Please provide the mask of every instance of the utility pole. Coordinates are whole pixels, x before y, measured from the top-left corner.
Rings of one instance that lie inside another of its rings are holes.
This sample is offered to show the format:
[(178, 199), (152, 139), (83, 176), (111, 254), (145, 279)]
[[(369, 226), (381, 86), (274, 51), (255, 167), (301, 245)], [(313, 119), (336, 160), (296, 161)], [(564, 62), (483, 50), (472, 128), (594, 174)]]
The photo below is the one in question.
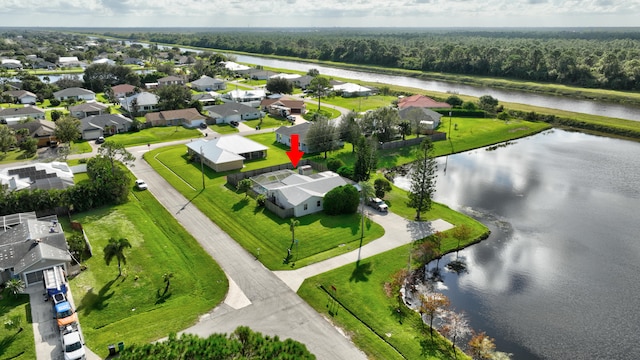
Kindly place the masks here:
[(205, 188), (205, 180), (203, 164), (204, 157), (203, 150), (203, 146), (200, 146), (200, 159), (201, 165), (202, 181), (203, 191)]

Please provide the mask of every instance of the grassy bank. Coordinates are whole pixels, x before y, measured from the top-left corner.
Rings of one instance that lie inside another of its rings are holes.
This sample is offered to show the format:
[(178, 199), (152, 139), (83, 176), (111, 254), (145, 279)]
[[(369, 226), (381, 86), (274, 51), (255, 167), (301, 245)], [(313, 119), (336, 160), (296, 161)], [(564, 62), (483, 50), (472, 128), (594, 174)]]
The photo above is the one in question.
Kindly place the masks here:
[[(93, 249), (93, 256), (85, 262), (87, 269), (71, 280), (71, 287), (87, 344), (91, 349), (103, 357), (107, 355), (107, 345), (122, 341), (126, 343), (147, 343), (166, 336), (172, 331), (179, 331), (195, 323), (200, 315), (209, 311), (223, 300), (228, 288), (227, 280), (221, 269), (196, 241), (157, 201), (148, 191), (134, 191), (127, 204), (106, 208), (102, 208), (74, 215), (71, 219), (82, 224)], [(103, 249), (110, 237), (128, 239), (133, 248), (125, 250), (126, 262), (123, 266), (123, 276), (118, 276), (117, 261), (113, 261), (110, 266), (106, 266), (103, 256)], [(162, 278), (165, 273), (173, 274), (168, 291), (164, 291), (166, 284)]]

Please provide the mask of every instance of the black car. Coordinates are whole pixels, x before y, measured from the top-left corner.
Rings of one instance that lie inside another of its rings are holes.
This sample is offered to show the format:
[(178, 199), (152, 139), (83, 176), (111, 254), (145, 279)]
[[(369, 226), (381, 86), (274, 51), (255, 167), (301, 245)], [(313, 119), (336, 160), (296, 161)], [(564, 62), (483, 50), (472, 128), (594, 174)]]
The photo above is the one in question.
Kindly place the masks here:
[(239, 125), (239, 122), (237, 121), (230, 121), (231, 126), (236, 127), (240, 126)]

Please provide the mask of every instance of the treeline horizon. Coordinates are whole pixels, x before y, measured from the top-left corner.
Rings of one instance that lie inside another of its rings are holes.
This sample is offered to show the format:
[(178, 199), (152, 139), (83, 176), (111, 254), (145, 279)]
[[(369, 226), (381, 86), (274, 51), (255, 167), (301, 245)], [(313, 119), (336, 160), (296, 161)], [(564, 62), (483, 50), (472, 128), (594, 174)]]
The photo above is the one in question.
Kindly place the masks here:
[(581, 87), (631, 91), (640, 89), (640, 28), (607, 28), (603, 30), (587, 28), (563, 28), (559, 30), (540, 28), (513, 30), (506, 28), (407, 29), (391, 28), (374, 29), (352, 28), (308, 28), (295, 31), (291, 28), (267, 29), (246, 29), (222, 28), (200, 32), (168, 32), (148, 31), (128, 32), (121, 29), (100, 32), (94, 29), (94, 33), (128, 40), (172, 44), (212, 49), (237, 51), (265, 55), (289, 56), (303, 59), (327, 61), (464, 75), (488, 76), (530, 81), (554, 83)]

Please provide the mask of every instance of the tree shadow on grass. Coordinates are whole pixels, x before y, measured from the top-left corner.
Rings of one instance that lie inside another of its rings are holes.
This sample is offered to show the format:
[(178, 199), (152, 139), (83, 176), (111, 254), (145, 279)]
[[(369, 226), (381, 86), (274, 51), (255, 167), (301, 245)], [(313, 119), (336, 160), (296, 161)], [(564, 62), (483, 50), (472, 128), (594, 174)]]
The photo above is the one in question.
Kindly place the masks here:
[[(5, 354), (7, 350), (8, 350), (10, 346), (15, 340), (16, 339), (19, 332), (16, 331), (13, 335), (5, 337), (0, 340), (0, 358), (5, 359), (9, 359), (18, 358), (25, 351), (22, 351), (16, 354)], [(5, 355), (9, 355), (10, 356), (5, 356)]]
[(96, 295), (92, 288), (88, 291), (82, 299), (79, 306), (77, 306), (76, 311), (83, 310), (85, 315), (89, 315), (94, 309), (99, 311), (105, 309), (108, 305), (107, 301), (114, 295), (114, 291), (109, 292), (110, 288), (116, 279), (114, 279), (105, 284)]
[(363, 263), (359, 263), (361, 262), (357, 260), (355, 269), (352, 272), (349, 281), (352, 282), (368, 282), (369, 278), (373, 271), (371, 268), (371, 262)]
[(160, 289), (158, 289), (156, 295), (156, 299), (155, 303), (156, 305), (161, 304), (165, 302), (171, 297), (172, 293), (170, 292), (162, 292), (162, 294)]
[(241, 210), (249, 204), (249, 198), (246, 198), (246, 197), (241, 200), (237, 202), (232, 206), (232, 210), (235, 212), (237, 212)]

